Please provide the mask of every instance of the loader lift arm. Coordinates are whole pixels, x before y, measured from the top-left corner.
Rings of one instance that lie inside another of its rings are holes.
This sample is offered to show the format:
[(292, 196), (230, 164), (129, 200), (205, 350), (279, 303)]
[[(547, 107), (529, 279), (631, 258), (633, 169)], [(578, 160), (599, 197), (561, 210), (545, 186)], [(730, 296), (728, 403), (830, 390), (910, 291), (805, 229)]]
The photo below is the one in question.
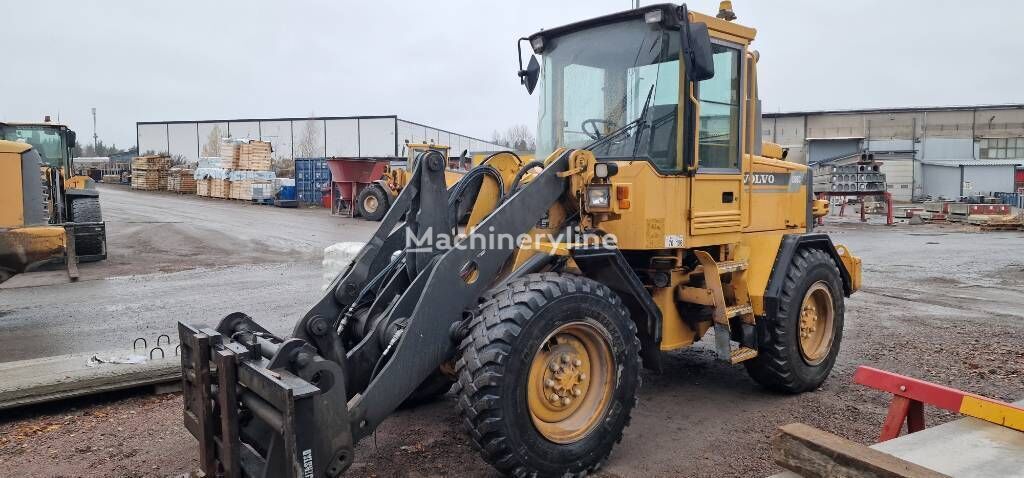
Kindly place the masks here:
[[(445, 186), (443, 156), (435, 150), (422, 155), (409, 186), (403, 189), (376, 232), (345, 273), (336, 278), (322, 299), (297, 324), (290, 339), (274, 336), (240, 312), (226, 317), (215, 330), (180, 324), (186, 428), (200, 441), (201, 465), (207, 476), (244, 477), (337, 477), (352, 464), (354, 444), (371, 433), (422, 382), (455, 353), (458, 325), (500, 274), (516, 246), (508, 241), (463, 241), (444, 251), (437, 244), (453, 240), (455, 227), (447, 210), (453, 202)], [(474, 229), (496, 237), (502, 234), (517, 236), (530, 230), (566, 191), (569, 159), (573, 151), (566, 151), (549, 161), (541, 172), (506, 199)]]

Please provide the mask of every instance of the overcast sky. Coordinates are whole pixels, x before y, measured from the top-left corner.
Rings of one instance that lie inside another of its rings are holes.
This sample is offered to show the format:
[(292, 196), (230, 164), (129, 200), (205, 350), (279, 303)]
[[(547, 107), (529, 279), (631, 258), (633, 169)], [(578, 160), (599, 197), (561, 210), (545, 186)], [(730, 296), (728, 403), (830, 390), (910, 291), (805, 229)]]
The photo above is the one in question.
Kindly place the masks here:
[[(135, 121), (218, 119), (320, 115), (397, 115), (403, 118), (488, 140), (493, 130), (520, 123), (535, 128), (536, 102), (518, 83), (515, 40), (539, 29), (629, 8), (631, 0), (487, 2), (461, 1), (276, 2), (266, 1), (49, 1), (9, 3), (0, 37), (8, 70), (0, 73), (0, 118), (7, 120), (41, 120), (47, 113), (69, 124), (85, 142), (92, 132), (89, 108), (98, 108), (98, 135), (108, 144), (135, 145)], [(764, 111), (1024, 102), (1024, 38), (1020, 33), (1024, 3), (1008, 1), (978, 3), (928, 0), (800, 1), (733, 0), (739, 22), (759, 30), (754, 46), (761, 52), (759, 79)], [(691, 10), (717, 13), (717, 0), (690, 1)]]

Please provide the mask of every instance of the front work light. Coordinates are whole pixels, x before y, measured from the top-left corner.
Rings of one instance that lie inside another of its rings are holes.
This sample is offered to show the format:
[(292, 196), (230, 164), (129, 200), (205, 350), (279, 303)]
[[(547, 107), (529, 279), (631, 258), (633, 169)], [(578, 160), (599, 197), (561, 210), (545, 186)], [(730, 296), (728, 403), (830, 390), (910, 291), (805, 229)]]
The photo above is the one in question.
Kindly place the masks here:
[(587, 203), (589, 208), (605, 209), (610, 207), (610, 185), (599, 185), (589, 186), (587, 189)]
[(660, 23), (663, 18), (663, 14), (662, 10), (658, 9), (656, 10), (649, 11), (644, 14), (645, 23), (650, 24)]

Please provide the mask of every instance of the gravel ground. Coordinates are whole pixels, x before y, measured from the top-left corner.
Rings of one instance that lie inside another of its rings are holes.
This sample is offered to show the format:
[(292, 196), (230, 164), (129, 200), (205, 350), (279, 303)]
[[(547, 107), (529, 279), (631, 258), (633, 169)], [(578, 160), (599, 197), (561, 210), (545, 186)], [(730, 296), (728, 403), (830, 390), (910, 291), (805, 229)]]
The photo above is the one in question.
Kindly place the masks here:
[[(1019, 346), (1024, 326), (1024, 233), (980, 233), (954, 226), (894, 226), (840, 224), (822, 228), (864, 259), (864, 289), (848, 300), (843, 345), (833, 375), (819, 390), (796, 396), (775, 395), (758, 388), (740, 368), (717, 363), (709, 349), (699, 346), (668, 355), (662, 375), (647, 373), (632, 424), (600, 475), (611, 477), (668, 476), (709, 477), (732, 476), (767, 476), (780, 470), (769, 459), (769, 439), (780, 424), (804, 422), (865, 444), (874, 442), (886, 412), (888, 396), (852, 384), (852, 374), (858, 365), (874, 366), (1008, 401), (1024, 398), (1024, 350)], [(137, 477), (186, 475), (197, 467), (196, 443), (181, 425), (181, 395), (118, 394), (5, 412), (0, 421), (0, 476), (92, 476)], [(416, 476), (495, 476), (494, 472), (473, 452), (454, 412), (452, 396), (437, 402), (397, 413), (357, 448), (357, 462), (346, 476), (367, 477)], [(950, 414), (929, 409), (926, 420), (932, 424), (956, 418)], [(310, 287), (319, 285), (314, 273), (303, 279)], [(322, 219), (299, 216), (297, 222)]]

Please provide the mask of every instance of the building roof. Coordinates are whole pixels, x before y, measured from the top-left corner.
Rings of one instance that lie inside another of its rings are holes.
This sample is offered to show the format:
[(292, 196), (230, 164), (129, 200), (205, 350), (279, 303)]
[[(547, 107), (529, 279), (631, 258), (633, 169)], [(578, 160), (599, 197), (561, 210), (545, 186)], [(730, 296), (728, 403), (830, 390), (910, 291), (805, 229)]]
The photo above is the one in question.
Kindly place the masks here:
[(1004, 104), (966, 105), (936, 106), (898, 107), (853, 109), (813, 110), (772, 113), (763, 113), (763, 117), (770, 118), (813, 115), (836, 114), (892, 113), (920, 112), (933, 111), (963, 111), (986, 110), (1017, 109), (1024, 109), (1024, 104), (1017, 103)]
[(838, 136), (836, 137), (809, 137), (804, 140), (809, 141), (832, 141), (855, 140), (860, 140), (867, 139), (863, 136)]
[(982, 160), (966, 159), (964, 160), (939, 160), (921, 161), (921, 164), (928, 165), (952, 167), (967, 166), (1020, 166), (1024, 165), (1024, 160), (1019, 159), (1005, 160)]

